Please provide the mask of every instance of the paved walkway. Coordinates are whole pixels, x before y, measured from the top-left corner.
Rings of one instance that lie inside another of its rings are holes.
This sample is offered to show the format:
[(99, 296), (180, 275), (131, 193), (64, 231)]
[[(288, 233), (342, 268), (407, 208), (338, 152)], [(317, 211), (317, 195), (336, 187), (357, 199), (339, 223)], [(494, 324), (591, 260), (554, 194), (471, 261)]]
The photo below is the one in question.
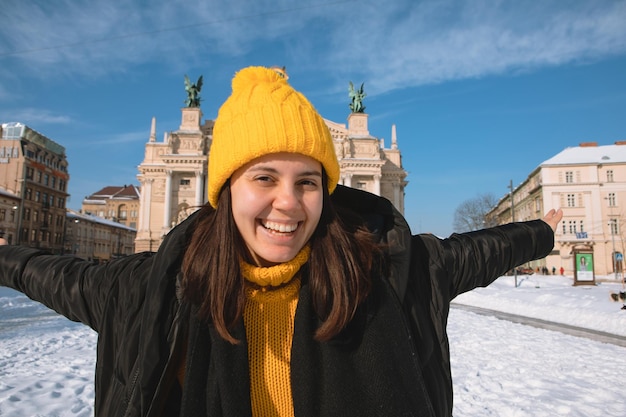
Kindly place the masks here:
[(556, 331), (575, 336), (624, 347), (626, 347), (626, 337), (600, 331), (559, 323), (502, 312), (494, 310), (461, 304), (455, 302), (451, 304), (451, 308), (456, 308), (487, 316), (492, 316), (500, 319), (531, 326), (538, 328)]

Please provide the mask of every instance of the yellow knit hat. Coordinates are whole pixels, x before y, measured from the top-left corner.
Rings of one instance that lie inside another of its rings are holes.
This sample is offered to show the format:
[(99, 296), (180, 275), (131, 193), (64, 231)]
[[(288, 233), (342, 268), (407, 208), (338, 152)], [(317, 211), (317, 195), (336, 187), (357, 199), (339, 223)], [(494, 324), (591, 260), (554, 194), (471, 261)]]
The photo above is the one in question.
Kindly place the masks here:
[(331, 135), (322, 118), (307, 99), (288, 84), (285, 74), (273, 69), (262, 67), (248, 67), (238, 71), (232, 81), (232, 93), (219, 110), (213, 130), (213, 137), (209, 155), (208, 201), (215, 208), (217, 204), (220, 191), (224, 184), (237, 169), (256, 158), (273, 153), (286, 152), (302, 154), (313, 158), (321, 163), (327, 173), (329, 193), (333, 192), (339, 179), (340, 171)]

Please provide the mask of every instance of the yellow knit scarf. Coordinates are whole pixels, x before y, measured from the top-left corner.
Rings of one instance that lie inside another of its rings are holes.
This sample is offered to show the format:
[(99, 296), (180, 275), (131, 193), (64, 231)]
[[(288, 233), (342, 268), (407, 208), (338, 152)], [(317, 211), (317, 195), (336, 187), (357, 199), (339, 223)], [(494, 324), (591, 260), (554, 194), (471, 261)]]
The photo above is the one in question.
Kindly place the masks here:
[(247, 280), (262, 287), (272, 286), (276, 287), (290, 281), (293, 277), (308, 260), (310, 253), (310, 247), (306, 244), (292, 260), (284, 263), (269, 267), (260, 267), (252, 265), (240, 259), (240, 266), (242, 275)]
[(248, 346), (248, 357), (250, 373), (252, 417), (294, 417), (293, 398), (290, 377), (291, 347), (293, 338), (295, 314), (300, 286), (300, 278), (297, 273), (310, 256), (310, 248), (306, 245), (291, 261), (270, 267), (257, 267), (240, 261), (243, 277), (253, 285), (246, 286), (246, 303), (243, 316)]

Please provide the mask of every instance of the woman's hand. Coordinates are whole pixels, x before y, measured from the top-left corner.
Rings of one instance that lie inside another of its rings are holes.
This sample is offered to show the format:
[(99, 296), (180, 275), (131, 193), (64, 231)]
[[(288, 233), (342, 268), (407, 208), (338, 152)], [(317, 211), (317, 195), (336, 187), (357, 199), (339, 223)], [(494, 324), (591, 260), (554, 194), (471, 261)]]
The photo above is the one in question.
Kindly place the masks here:
[(556, 231), (556, 228), (558, 224), (561, 220), (563, 216), (563, 214), (562, 209), (552, 209), (547, 213), (546, 213), (543, 219), (552, 229), (554, 231)]

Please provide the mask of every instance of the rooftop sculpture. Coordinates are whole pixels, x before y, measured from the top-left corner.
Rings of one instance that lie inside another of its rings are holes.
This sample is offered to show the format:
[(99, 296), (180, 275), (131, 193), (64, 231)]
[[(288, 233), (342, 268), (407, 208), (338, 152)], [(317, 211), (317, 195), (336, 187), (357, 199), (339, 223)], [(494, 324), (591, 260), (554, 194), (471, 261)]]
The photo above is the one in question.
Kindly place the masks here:
[(187, 75), (185, 75), (185, 90), (187, 93), (187, 98), (185, 102), (186, 107), (197, 108), (195, 107), (200, 107), (200, 100), (201, 102), (200, 93), (203, 82), (203, 78), (201, 75), (196, 83), (197, 84), (192, 84)]
[(365, 106), (363, 106), (362, 101), (366, 94), (364, 91), (364, 84), (363, 82), (358, 90), (355, 89), (353, 84), (350, 80), (349, 85), (349, 96), (351, 99), (351, 103), (348, 105), (353, 113), (364, 113), (365, 109)]

